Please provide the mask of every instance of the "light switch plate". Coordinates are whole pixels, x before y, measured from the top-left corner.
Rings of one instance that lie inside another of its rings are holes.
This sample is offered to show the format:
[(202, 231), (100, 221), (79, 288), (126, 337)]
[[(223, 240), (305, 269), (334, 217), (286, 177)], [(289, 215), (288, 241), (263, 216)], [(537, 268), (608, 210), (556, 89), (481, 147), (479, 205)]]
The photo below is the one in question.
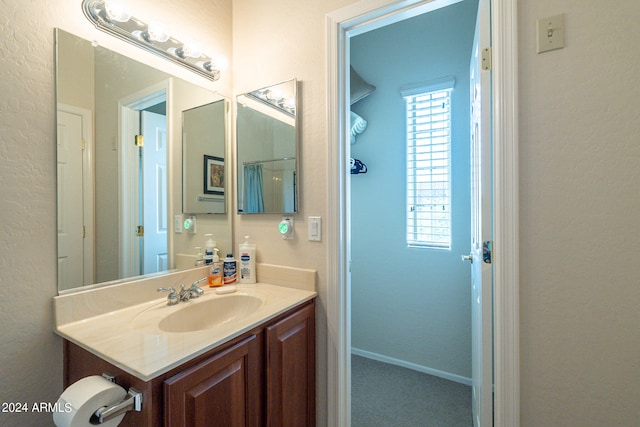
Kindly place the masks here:
[(553, 50), (564, 48), (564, 14), (560, 14), (551, 17), (538, 19), (537, 22), (537, 53), (541, 53)]
[(309, 216), (308, 219), (308, 241), (321, 241), (322, 232), (321, 229), (321, 217), (317, 216)]
[(174, 216), (174, 230), (176, 234), (181, 234), (183, 230), (183, 216), (180, 214)]

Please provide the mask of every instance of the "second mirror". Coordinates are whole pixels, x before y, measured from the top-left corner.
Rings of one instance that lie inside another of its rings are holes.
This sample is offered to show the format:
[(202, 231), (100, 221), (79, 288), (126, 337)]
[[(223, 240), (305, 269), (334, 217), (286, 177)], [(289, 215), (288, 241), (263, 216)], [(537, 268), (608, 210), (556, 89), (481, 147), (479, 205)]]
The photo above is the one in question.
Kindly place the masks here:
[(237, 150), (238, 168), (237, 187), (238, 214), (275, 213), (296, 213), (298, 209), (297, 177), (298, 171), (297, 154), (298, 137), (297, 120), (299, 109), (297, 98), (297, 80), (293, 79), (282, 83), (248, 92), (237, 97)]

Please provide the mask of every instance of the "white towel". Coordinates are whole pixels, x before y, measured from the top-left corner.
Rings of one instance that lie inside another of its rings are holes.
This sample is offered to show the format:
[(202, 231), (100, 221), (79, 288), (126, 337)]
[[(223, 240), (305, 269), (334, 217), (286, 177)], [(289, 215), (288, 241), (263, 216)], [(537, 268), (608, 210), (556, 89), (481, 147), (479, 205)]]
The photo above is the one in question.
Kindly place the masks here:
[(350, 138), (351, 144), (355, 144), (356, 140), (356, 135), (363, 133), (366, 129), (367, 125), (367, 121), (357, 114), (351, 111), (350, 116), (351, 127), (350, 128)]

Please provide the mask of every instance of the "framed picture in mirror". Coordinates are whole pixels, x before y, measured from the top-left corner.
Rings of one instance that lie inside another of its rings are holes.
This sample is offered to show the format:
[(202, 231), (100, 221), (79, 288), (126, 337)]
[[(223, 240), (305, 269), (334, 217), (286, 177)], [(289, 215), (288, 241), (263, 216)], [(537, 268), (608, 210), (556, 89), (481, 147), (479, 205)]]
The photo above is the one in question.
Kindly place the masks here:
[(204, 193), (207, 194), (224, 195), (224, 159), (219, 157), (204, 155)]

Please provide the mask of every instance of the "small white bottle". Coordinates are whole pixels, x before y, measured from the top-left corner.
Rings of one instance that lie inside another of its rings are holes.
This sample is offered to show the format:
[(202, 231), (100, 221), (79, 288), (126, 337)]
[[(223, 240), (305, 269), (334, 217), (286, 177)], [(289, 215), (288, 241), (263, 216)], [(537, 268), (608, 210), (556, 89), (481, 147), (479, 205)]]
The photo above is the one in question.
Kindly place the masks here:
[(197, 247), (195, 248), (197, 252), (196, 255), (196, 259), (195, 266), (200, 266), (204, 265), (204, 257), (200, 247)]
[(209, 265), (213, 263), (214, 248), (216, 247), (216, 242), (211, 238), (212, 234), (205, 234), (205, 237), (209, 237), (205, 244), (205, 250), (204, 259), (205, 265)]
[(245, 242), (239, 245), (239, 254), (238, 279), (239, 283), (244, 283), (251, 284), (256, 283), (255, 260), (256, 247), (255, 244), (250, 244), (248, 240), (250, 236), (245, 236)]
[(237, 265), (236, 261), (231, 253), (228, 253), (226, 257), (223, 262), (223, 284), (227, 285), (235, 283), (237, 280)]

